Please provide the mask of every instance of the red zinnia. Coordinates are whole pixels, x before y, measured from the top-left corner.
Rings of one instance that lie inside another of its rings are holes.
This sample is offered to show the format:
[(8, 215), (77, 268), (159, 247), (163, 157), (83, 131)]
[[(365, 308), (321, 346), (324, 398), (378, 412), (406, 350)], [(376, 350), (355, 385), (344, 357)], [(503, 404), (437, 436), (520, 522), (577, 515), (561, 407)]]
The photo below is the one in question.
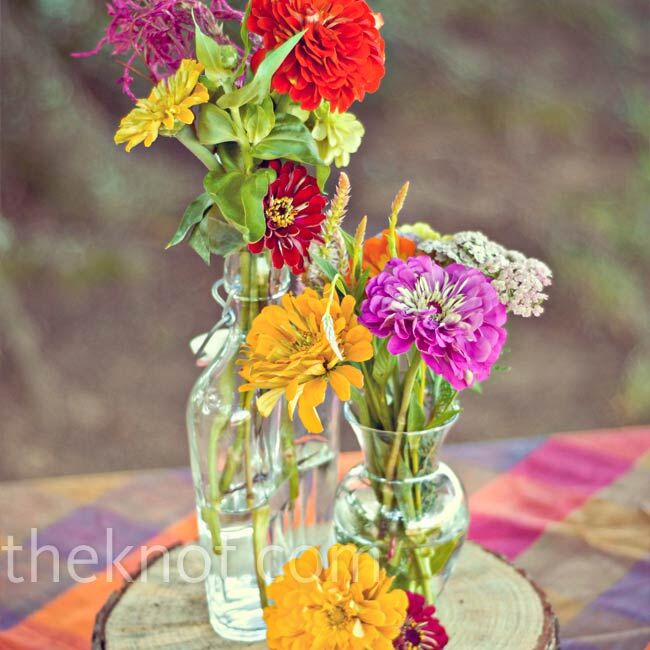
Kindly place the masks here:
[(263, 47), (254, 56), (252, 64), (255, 69), (269, 50), (274, 49), (293, 35), (306, 29), (305, 35), (286, 59), (273, 77), (273, 88), (282, 93), (287, 93), (307, 111), (318, 107), (323, 99), (330, 102), (332, 110), (345, 112), (355, 100), (362, 100), (366, 92), (376, 91), (384, 74), (385, 46), (379, 31), (381, 16), (373, 14), (365, 0), (253, 0), (248, 23), (248, 30), (263, 36)]
[(327, 198), (320, 192), (316, 178), (309, 176), (305, 167), (287, 161), (283, 166), (279, 160), (273, 160), (268, 165), (277, 172), (277, 178), (270, 186), (264, 202), (266, 221), (266, 232), (263, 238), (247, 247), (254, 253), (259, 253), (266, 247), (272, 251), (272, 260), (274, 267), (280, 269), (286, 263), (296, 275), (303, 272), (305, 259), (309, 260), (308, 248), (313, 240), (322, 241), (321, 233), (321, 225), (325, 217), (324, 210)]
[(418, 594), (406, 592), (409, 602), (406, 620), (402, 627), (400, 635), (393, 641), (393, 645), (396, 650), (441, 650), (447, 645), (449, 638), (444, 628), (435, 616), (436, 608), (426, 603), (425, 598)]

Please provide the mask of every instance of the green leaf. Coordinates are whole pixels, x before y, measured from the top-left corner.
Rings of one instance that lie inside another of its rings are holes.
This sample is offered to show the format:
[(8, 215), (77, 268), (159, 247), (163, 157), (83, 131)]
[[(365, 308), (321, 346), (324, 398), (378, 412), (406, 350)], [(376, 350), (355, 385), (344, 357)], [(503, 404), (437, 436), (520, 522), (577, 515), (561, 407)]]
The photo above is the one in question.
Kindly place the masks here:
[(457, 536), (444, 543), (435, 546), (435, 550), (433, 550), (433, 557), (427, 559), (427, 570), (431, 572), (431, 575), (438, 575), (449, 562), (450, 559), (456, 550), (460, 547), (463, 542), (463, 538), (461, 536)]
[(354, 236), (344, 230), (340, 230), (343, 237), (346, 248), (347, 253), (349, 258), (352, 258), (354, 255), (354, 249), (355, 245)]
[(293, 36), (273, 51), (269, 52), (260, 64), (252, 81), (241, 88), (224, 95), (218, 100), (218, 105), (224, 109), (240, 107), (250, 103), (261, 103), (269, 95), (272, 77), (288, 55), (303, 36), (306, 30)]
[(372, 372), (373, 377), (379, 384), (384, 384), (392, 372), (397, 359), (387, 350), (388, 338), (385, 339), (374, 339), (374, 352)]
[(316, 174), (317, 182), (321, 192), (325, 191), (326, 184), (331, 172), (331, 166), (327, 165), (317, 165)]
[(201, 74), (198, 81), (204, 85), (207, 89), (211, 96), (219, 90), (219, 86), (211, 81), (205, 74)]
[(243, 171), (244, 165), (240, 144), (233, 142), (224, 142), (224, 143), (217, 145), (217, 153), (220, 161), (226, 171), (226, 172), (239, 171)]
[(456, 402), (456, 398), (459, 393), (448, 382), (438, 375), (434, 375), (435, 379), (434, 384), (436, 388), (434, 396), (434, 402), (433, 411), (426, 428), (432, 428), (444, 424), (455, 413), (460, 410)]
[(330, 262), (317, 254), (311, 254), (312, 261), (317, 264), (328, 280), (332, 282), (337, 275), (339, 276), (337, 282), (337, 288), (343, 295), (347, 295), (349, 293), (349, 289), (337, 270)]
[(234, 130), (234, 125), (230, 116), (227, 112), (215, 105), (209, 103), (203, 105), (200, 111), (198, 123), (198, 138), (201, 143), (205, 145), (212, 145), (227, 142), (237, 141), (237, 137)]
[(208, 213), (194, 229), (188, 241), (189, 245), (199, 254), (206, 264), (210, 264), (210, 254), (225, 256), (239, 251), (246, 245), (242, 233), (234, 226), (226, 222), (222, 219), (216, 206), (212, 206)]
[(258, 241), (264, 234), (266, 227), (263, 204), (269, 185), (275, 178), (275, 172), (271, 169), (258, 169), (252, 176), (238, 170), (220, 176), (212, 172), (207, 174), (204, 180), (204, 186), (220, 210), (223, 217), (243, 235), (243, 240), (247, 243)]
[(248, 230), (246, 226), (246, 220), (243, 205), (241, 199), (241, 190), (246, 177), (244, 173), (240, 171), (234, 171), (218, 177), (214, 172), (208, 173), (204, 180), (204, 187), (213, 199), (226, 219), (243, 233), (246, 240), (248, 237)]
[(407, 430), (410, 432), (421, 431), (425, 428), (426, 420), (426, 416), (422, 406), (419, 402), (418, 399), (417, 391), (413, 391), (411, 395), (407, 419)]
[(268, 95), (261, 104), (251, 104), (244, 107), (243, 123), (250, 142), (254, 145), (256, 145), (269, 135), (275, 124), (276, 118), (272, 99)]
[(329, 261), (314, 253), (312, 256), (313, 261), (317, 264), (328, 280), (331, 282), (338, 273), (335, 267)]
[(252, 243), (258, 241), (264, 236), (266, 229), (266, 222), (264, 210), (264, 199), (268, 191), (269, 184), (275, 179), (275, 171), (271, 169), (260, 169), (253, 175), (245, 180), (241, 189), (241, 199), (244, 209), (246, 226), (248, 230), (248, 241)]
[(213, 206), (201, 222), (198, 227), (207, 239), (210, 252), (215, 255), (226, 256), (241, 250), (246, 244), (241, 232), (237, 228), (223, 220), (220, 216), (216, 206)]
[(176, 245), (183, 241), (192, 228), (201, 221), (207, 209), (213, 204), (213, 200), (207, 193), (203, 193), (188, 205), (185, 211), (179, 226), (174, 235), (166, 246), (167, 249)]
[(354, 296), (357, 304), (360, 304), (364, 298), (366, 286), (369, 278), (370, 273), (370, 269), (365, 269), (358, 278)]
[(271, 160), (279, 158), (284, 158), (298, 162), (316, 166), (325, 164), (320, 158), (316, 144), (308, 128), (295, 116), (285, 114), (277, 116), (275, 126), (266, 138), (252, 149), (252, 155), (256, 158), (264, 160)]
[(209, 242), (204, 232), (199, 227), (195, 227), (188, 240), (189, 246), (203, 259), (206, 264), (210, 265), (210, 253)]
[(205, 66), (204, 74), (212, 84), (219, 85), (223, 82), (234, 78), (234, 67), (237, 63), (238, 57), (236, 49), (231, 45), (220, 45), (215, 40), (203, 33), (195, 20), (195, 38), (197, 60)]

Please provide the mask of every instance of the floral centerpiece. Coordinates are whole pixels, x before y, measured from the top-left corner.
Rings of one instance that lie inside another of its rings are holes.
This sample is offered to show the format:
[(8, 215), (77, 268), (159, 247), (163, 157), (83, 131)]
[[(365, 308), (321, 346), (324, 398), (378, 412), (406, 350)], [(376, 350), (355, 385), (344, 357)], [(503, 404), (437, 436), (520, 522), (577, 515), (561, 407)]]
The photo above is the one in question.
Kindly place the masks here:
[(335, 530), (339, 541), (370, 549), (404, 589), (421, 594), (431, 603), (440, 593), (466, 536), (469, 518), (463, 487), (453, 471), (439, 460), (439, 450), (461, 411), (458, 396), (466, 389), (478, 390), (491, 374), (505, 347), (508, 313), (524, 316), (541, 315), (551, 274), (545, 264), (499, 246), (481, 234), (464, 232), (444, 237), (423, 223), (399, 227), (398, 220), (409, 186), (405, 185), (394, 200), (387, 231), (365, 240), (365, 219), (353, 236), (344, 233), (345, 250), (342, 255), (337, 239), (315, 252), (306, 276), (316, 286), (324, 286), (320, 294), (309, 287), (298, 297), (286, 296), (280, 305), (266, 308), (253, 323), (241, 363), (247, 389), (259, 390), (258, 406), (267, 416), (280, 397), (286, 398), (291, 418), (296, 413), (310, 432), (321, 430), (317, 409), (330, 387), (347, 404), (345, 412), (365, 454), (364, 464), (352, 470), (341, 483), (335, 510)]
[[(443, 648), (448, 639), (431, 606), (443, 586), (467, 532), (468, 514), (463, 488), (453, 471), (437, 458), (440, 447), (460, 413), (459, 394), (488, 380), (504, 350), (508, 315), (540, 316), (551, 276), (548, 267), (471, 231), (442, 236), (426, 224), (398, 224), (409, 184), (396, 195), (384, 232), (367, 238), (365, 216), (354, 234), (343, 228), (350, 196), (350, 179), (341, 171), (331, 199), (326, 193), (331, 166), (344, 167), (360, 146), (365, 130), (349, 108), (378, 89), (384, 74), (385, 49), (380, 30), (384, 20), (363, 0), (250, 0), (240, 9), (222, 0), (109, 0), (107, 31), (94, 49), (74, 56), (90, 56), (108, 46), (122, 67), (119, 85), (135, 104), (118, 126), (114, 141), (127, 149), (152, 146), (160, 136), (175, 138), (204, 165), (203, 190), (188, 206), (167, 247), (185, 242), (209, 264), (213, 256), (224, 257), (224, 276), (214, 287), (225, 314), (211, 334), (220, 339), (217, 353), (192, 390), (187, 417), (201, 542), (218, 560), (206, 583), (210, 619), (217, 632), (231, 639), (258, 640), (267, 634), (270, 648), (316, 647), (357, 650), (372, 648)], [(315, 549), (288, 563), (263, 563), (269, 544), (286, 543), (285, 519), (276, 503), (296, 504), (301, 490), (292, 423), (299, 422), (309, 434), (319, 434), (328, 423), (322, 408), (329, 392), (346, 404), (346, 416), (358, 437), (366, 460), (340, 483), (333, 524), (340, 546), (331, 547), (327, 570)], [(285, 573), (305, 569), (314, 576), (306, 585)], [(221, 557), (232, 540), (238, 544), (234, 561)], [(291, 616), (298, 602), (309, 616), (304, 621)], [(301, 290), (288, 294), (290, 272)], [(152, 86), (138, 99), (141, 81)]]

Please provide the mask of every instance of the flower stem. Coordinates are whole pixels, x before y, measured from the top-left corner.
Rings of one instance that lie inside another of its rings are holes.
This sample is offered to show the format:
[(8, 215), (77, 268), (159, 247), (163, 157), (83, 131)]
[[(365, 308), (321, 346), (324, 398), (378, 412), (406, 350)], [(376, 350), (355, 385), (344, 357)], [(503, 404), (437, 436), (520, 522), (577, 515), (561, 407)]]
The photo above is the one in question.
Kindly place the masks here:
[(217, 170), (219, 167), (217, 160), (213, 154), (204, 146), (199, 142), (192, 127), (188, 125), (183, 128), (175, 137), (180, 142), (192, 153), (210, 170)]
[(255, 573), (260, 599), (261, 607), (266, 608), (268, 604), (267, 588), (264, 573), (264, 568), (262, 563), (263, 555), (263, 546), (270, 523), (270, 509), (268, 503), (258, 508), (253, 509), (252, 514), (253, 529), (252, 534), (253, 540), (254, 565)]
[(406, 430), (407, 415), (412, 393), (418, 373), (420, 369), (420, 365), (413, 360), (409, 360), (410, 364), (405, 378), (401, 404), (396, 425), (396, 433), (401, 434)]
[(387, 431), (391, 429), (391, 423), (390, 416), (387, 412), (387, 407), (384, 400), (383, 405), (380, 396), (381, 392), (376, 387), (372, 373), (364, 362), (362, 369), (364, 376), (364, 384), (368, 398), (368, 402), (375, 421), (381, 423), (382, 428)]
[(209, 505), (202, 509), (202, 516), (211, 533), (213, 551), (218, 555), (222, 553), (221, 534), (218, 513), (220, 505), (221, 495), (219, 487), (217, 462), (219, 441), (228, 425), (228, 416), (224, 415), (216, 416), (211, 428), (209, 441), (208, 460), (209, 500)]
[(250, 143), (244, 126), (243, 125), (239, 108), (236, 107), (231, 109), (231, 113), (235, 127), (236, 134), (238, 137), (239, 144), (240, 146), (245, 169), (248, 173), (251, 171), (253, 164), (253, 159), (251, 153)]
[(406, 418), (411, 396), (419, 370), (419, 364), (412, 359), (409, 359), (410, 364), (405, 379), (402, 394), (402, 401), (398, 416), (395, 436), (388, 461), (386, 465), (386, 478), (388, 482), (385, 486), (383, 491), (384, 495), (383, 500), (386, 508), (390, 508), (393, 502), (394, 494), (390, 482), (395, 480), (396, 476), (397, 467), (403, 436), (406, 426)]
[(423, 548), (413, 548), (413, 555), (420, 577), (419, 585), (424, 593), (422, 594), (425, 598), (427, 603), (433, 604), (434, 600), (433, 586), (432, 584), (433, 574), (430, 567), (428, 558), (422, 556)]
[(293, 428), (289, 418), (288, 408), (283, 407), (280, 415), (281, 421), (280, 425), (281, 429), (281, 439), (283, 451), (283, 478), (289, 481), (289, 490), (290, 510), (294, 510), (295, 502), (299, 495), (299, 473), (297, 461), (297, 453), (295, 444)]

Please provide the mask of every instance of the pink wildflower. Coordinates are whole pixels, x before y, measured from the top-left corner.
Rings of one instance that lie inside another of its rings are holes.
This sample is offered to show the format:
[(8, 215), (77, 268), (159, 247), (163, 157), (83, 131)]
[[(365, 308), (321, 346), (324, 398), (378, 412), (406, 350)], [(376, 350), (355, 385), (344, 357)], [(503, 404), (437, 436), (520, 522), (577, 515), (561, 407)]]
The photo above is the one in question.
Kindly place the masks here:
[(234, 9), (224, 0), (214, 0), (209, 7), (199, 0), (108, 0), (107, 12), (111, 19), (105, 34), (91, 51), (74, 53), (73, 57), (88, 57), (96, 54), (106, 45), (112, 46), (112, 56), (123, 56), (126, 60), (118, 60), (124, 71), (119, 79), (123, 92), (135, 101), (136, 97), (130, 88), (134, 78), (132, 73), (141, 74), (135, 67), (136, 58), (141, 57), (146, 67), (150, 78), (155, 84), (175, 72), (183, 59), (196, 58), (194, 50), (194, 17), (203, 32), (222, 44), (232, 44), (224, 34), (220, 21), (232, 21), (241, 22), (244, 14)]

